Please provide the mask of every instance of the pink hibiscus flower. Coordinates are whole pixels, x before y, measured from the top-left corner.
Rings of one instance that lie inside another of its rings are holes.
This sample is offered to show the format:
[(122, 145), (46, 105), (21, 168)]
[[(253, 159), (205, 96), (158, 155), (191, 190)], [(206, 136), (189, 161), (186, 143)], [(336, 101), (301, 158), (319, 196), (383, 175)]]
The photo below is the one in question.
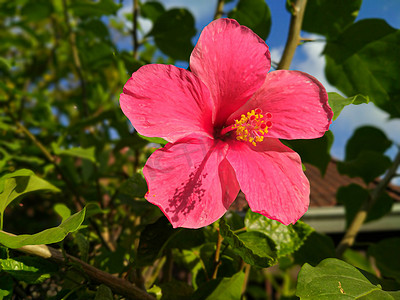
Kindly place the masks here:
[(208, 225), (219, 219), (227, 210), (241, 189), (245, 195), (251, 210), (287, 225), (295, 222), (307, 211), (309, 203), (309, 183), (302, 170), (301, 161), (297, 153), (282, 144), (278, 139), (307, 139), (320, 137), (328, 130), (332, 115), (325, 89), (315, 78), (303, 72), (282, 70), (270, 72), (270, 55), (267, 44), (249, 29), (230, 19), (218, 19), (205, 27), (190, 57), (190, 71), (168, 65), (152, 64), (141, 67), (127, 82), (120, 97), (121, 108), (136, 130), (142, 135), (163, 138), (169, 142), (165, 147), (154, 152), (148, 160), (143, 170), (149, 189), (145, 199), (159, 207), (175, 227), (198, 228)]

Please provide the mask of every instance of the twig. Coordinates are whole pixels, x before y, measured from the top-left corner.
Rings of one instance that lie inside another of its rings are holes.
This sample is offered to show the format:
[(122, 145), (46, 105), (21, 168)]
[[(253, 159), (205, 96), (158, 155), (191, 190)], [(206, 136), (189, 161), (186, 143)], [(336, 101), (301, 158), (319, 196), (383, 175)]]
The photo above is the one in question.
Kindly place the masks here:
[(133, 58), (136, 59), (137, 57), (139, 44), (137, 34), (137, 22), (139, 7), (139, 2), (138, 0), (134, 0), (133, 3), (133, 12), (132, 10), (133, 22), (132, 38), (133, 42)]
[(355, 216), (353, 220), (339, 244), (336, 249), (336, 253), (338, 257), (342, 256), (345, 250), (353, 245), (356, 237), (361, 227), (366, 220), (368, 211), (373, 205), (390, 182), (395, 176), (398, 168), (400, 165), (400, 148), (394, 160), (392, 166), (388, 170), (386, 174), (383, 178), (371, 193), (370, 198), (365, 201), (360, 209)]
[(221, 263), (220, 258), (220, 252), (221, 246), (223, 239), (222, 235), (220, 233), (219, 229), (217, 229), (218, 235), (218, 237), (217, 242), (215, 255), (214, 260), (214, 270), (212, 275), (212, 279), (216, 279), (217, 277), (218, 269)]
[(215, 20), (222, 17), (223, 13), (224, 4), (225, 0), (218, 0), (217, 6), (214, 16), (214, 20)]
[(76, 42), (76, 37), (75, 33), (72, 29), (70, 23), (69, 17), (67, 9), (67, 5), (66, 0), (62, 0), (63, 9), (65, 22), (68, 30), (68, 36), (71, 48), (73, 58), (74, 66), (78, 75), (82, 92), (82, 104), (83, 110), (86, 116), (89, 114), (89, 111), (86, 99), (86, 83), (84, 78), (83, 71)]
[(288, 37), (282, 57), (277, 69), (289, 69), (292, 60), (296, 49), (300, 41), (300, 33), (307, 1), (308, 0), (297, 0), (294, 6), (294, 12), (291, 18), (289, 30)]
[[(65, 259), (61, 251), (46, 245), (28, 245), (14, 250), (48, 259), (60, 264), (65, 264), (71, 261), (80, 265), (87, 276), (95, 283), (102, 283), (108, 286), (113, 291), (118, 294), (132, 299), (155, 300), (155, 298), (149, 294), (135, 286), (126, 280), (121, 279), (90, 265), (71, 255), (67, 254)], [(2, 231), (1, 232), (11, 235), (13, 234)]]
[(244, 281), (242, 287), (242, 289), (241, 294), (243, 298), (243, 296), (247, 288), (249, 276), (250, 275), (251, 265), (250, 265), (246, 263), (245, 264), (245, 276)]

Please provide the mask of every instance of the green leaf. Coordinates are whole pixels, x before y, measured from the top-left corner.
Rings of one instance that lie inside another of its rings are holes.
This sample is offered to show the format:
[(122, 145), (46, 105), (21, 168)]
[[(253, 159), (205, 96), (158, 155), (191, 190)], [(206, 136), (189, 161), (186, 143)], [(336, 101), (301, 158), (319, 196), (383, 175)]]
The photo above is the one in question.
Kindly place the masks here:
[(230, 18), (236, 19), (240, 24), (248, 27), (256, 33), (260, 37), (264, 40), (268, 37), (270, 31), (271, 25), (271, 14), (269, 8), (267, 4), (264, 0), (240, 0), (236, 7), (228, 14), (229, 19)]
[(277, 263), (277, 252), (276, 247), (273, 241), (266, 235), (260, 232), (252, 231), (254, 232), (248, 232), (238, 235), (235, 234), (230, 228), (230, 227), (223, 218), (219, 220), (220, 230), (220, 234), (224, 237), (224, 241), (228, 242), (228, 244), (232, 247), (233, 251), (237, 253), (246, 263), (257, 266), (262, 267), (268, 267), (273, 265)]
[(74, 241), (78, 247), (80, 252), (80, 259), (86, 262), (88, 261), (89, 251), (89, 246), (90, 248), (89, 242), (85, 236), (79, 232), (78, 231), (75, 235), (74, 233)]
[(313, 267), (306, 263), (301, 269), (298, 278), (296, 294), (302, 300), (314, 300), (349, 299), (375, 299), (379, 300), (386, 299), (398, 299), (391, 294), (382, 290), (381, 286), (372, 284), (359, 270), (343, 261), (332, 258), (328, 258), (315, 267)]
[(379, 176), (383, 174), (392, 164), (390, 159), (386, 156), (380, 153), (373, 151), (365, 150), (360, 152), (357, 158), (347, 161), (337, 163), (337, 167), (340, 174), (345, 174), (351, 177), (361, 177), (365, 183), (369, 183)]
[(367, 96), (379, 107), (387, 112), (393, 117), (400, 117), (400, 78), (400, 61), (397, 56), (400, 52), (400, 31), (389, 26), (384, 20), (376, 19), (365, 19), (357, 22), (350, 26), (334, 40), (328, 41), (324, 53), (326, 57), (326, 68), (325, 70), (328, 81), (348, 96), (360, 94)]
[(22, 7), (21, 12), (22, 17), (28, 21), (33, 22), (38, 22), (44, 19), (48, 18), (52, 11), (52, 5), (48, 5), (50, 4), (45, 0), (37, 0), (35, 1), (31, 1), (27, 2), (27, 4)]
[[(295, 151), (300, 155), (303, 163), (308, 163), (317, 166), (323, 176), (326, 171), (328, 165), (331, 160), (330, 151), (331, 147), (333, 143), (334, 137), (331, 131), (327, 131), (321, 138), (306, 140), (295, 140), (285, 141), (285, 144), (287, 144)], [(315, 155), (316, 152), (319, 155)]]
[[(286, 226), (277, 221), (269, 219), (262, 215), (255, 213), (250, 210), (247, 211), (245, 218), (245, 225), (248, 232), (260, 232), (270, 237), (275, 242), (277, 251), (277, 258), (288, 255), (299, 249), (309, 235), (313, 232), (313, 228), (301, 221), (299, 221), (294, 225), (290, 225)], [(238, 237), (242, 238), (242, 234)]]
[(10, 62), (6, 59), (2, 57), (0, 57), (0, 70), (7, 72), (10, 71), (11, 67), (11, 66)]
[(400, 249), (400, 238), (396, 237), (394, 238), (385, 239), (376, 244), (371, 245), (368, 250), (368, 254), (374, 257), (377, 266), (384, 277), (395, 278), (400, 284), (400, 255), (399, 257)]
[(342, 96), (335, 92), (329, 92), (328, 95), (328, 101), (331, 108), (333, 112), (333, 121), (337, 119), (344, 107), (351, 104), (357, 105), (362, 104), (366, 104), (370, 102), (369, 97), (361, 95), (356, 95), (352, 97), (346, 98)]
[(331, 257), (336, 257), (335, 247), (332, 240), (329, 236), (313, 231), (308, 237), (304, 243), (299, 250), (294, 253), (295, 262), (300, 265), (302, 265), (306, 262), (314, 266), (315, 266), (319, 263), (324, 259)]
[(153, 36), (156, 44), (162, 52), (174, 59), (188, 61), (193, 47), (191, 39), (196, 33), (194, 18), (188, 10), (182, 8), (180, 9), (175, 8), (167, 11), (158, 17), (149, 35)]
[(86, 208), (85, 208), (78, 213), (76, 213), (61, 223), (59, 226), (44, 230), (36, 234), (30, 235), (21, 235), (11, 236), (1, 231), (0, 232), (0, 243), (9, 248), (15, 249), (27, 245), (32, 245), (49, 244), (56, 243), (61, 241), (65, 238), (68, 233), (78, 230), (83, 221), (85, 216)]
[[(337, 202), (345, 205), (346, 211), (346, 225), (349, 226), (357, 213), (365, 202), (368, 201), (370, 196), (368, 191), (362, 187), (356, 184), (351, 184), (344, 187), (340, 187), (337, 192)], [(386, 193), (382, 193), (377, 200), (368, 211), (368, 215), (365, 222), (369, 222), (378, 219), (382, 217), (391, 211), (392, 206), (393, 202), (392, 198)]]
[(46, 279), (50, 278), (51, 274), (58, 271), (58, 266), (42, 258), (36, 257), (25, 256), (21, 256), (13, 259), (0, 259), (0, 270), (6, 272), (16, 279), (25, 282), (29, 284), (35, 284), (43, 282)]
[(69, 217), (71, 216), (71, 210), (64, 204), (59, 203), (54, 205), (54, 211), (62, 218), (62, 222), (63, 221)]
[(23, 169), (7, 174), (0, 178), (0, 215), (2, 215), (5, 209), (11, 202), (24, 195), (31, 192), (42, 190), (46, 190), (58, 192), (60, 191), (59, 189), (46, 181), (36, 176), (31, 170), (26, 169)]
[(191, 295), (193, 294), (193, 287), (188, 285), (186, 282), (184, 282), (172, 279), (171, 281), (164, 283), (160, 283), (160, 287), (162, 290), (162, 299), (165, 300), (177, 300), (192, 299)]
[(346, 154), (345, 161), (356, 159), (361, 152), (365, 150), (374, 151), (382, 154), (391, 147), (392, 141), (388, 139), (384, 132), (379, 129), (375, 127), (369, 126), (365, 126), (356, 129), (352, 136), (348, 141), (346, 145)]
[(107, 286), (103, 284), (101, 284), (98, 288), (96, 292), (95, 299), (96, 300), (110, 300), (114, 299), (113, 294), (110, 288)]
[(354, 0), (350, 1), (346, 0), (338, 0), (334, 1), (328, 0), (315, 0), (311, 1), (308, 1), (307, 4), (302, 25), (302, 30), (327, 36), (328, 37), (335, 37), (347, 27), (353, 23), (358, 14), (358, 12), (362, 3), (362, 0)]
[(149, 19), (154, 23), (158, 18), (161, 15), (165, 12), (164, 6), (160, 3), (156, 1), (149, 1), (144, 3), (140, 3), (140, 12), (142, 17)]
[(52, 143), (52, 146), (51, 144), (53, 150), (56, 155), (66, 155), (74, 157), (76, 157), (89, 160), (93, 162), (94, 163), (96, 162), (95, 155), (95, 148), (94, 146), (87, 148), (76, 147), (72, 147), (68, 149), (60, 149), (56, 143)]
[(80, 0), (78, 1), (74, 1), (70, 6), (76, 16), (87, 17), (100, 17), (104, 15), (109, 15), (116, 14), (121, 5), (116, 3), (112, 0), (102, 0), (98, 1), (84, 0)]
[(347, 248), (343, 254), (343, 260), (352, 265), (356, 267), (374, 275), (376, 275), (376, 272), (373, 267), (370, 260), (366, 257), (365, 253)]
[(145, 180), (141, 174), (137, 173), (134, 174), (134, 175), (122, 183), (120, 188), (119, 193), (127, 196), (132, 198), (136, 197), (143, 198), (145, 195), (148, 189), (147, 188), (147, 184)]
[[(14, 282), (12, 278), (9, 274), (1, 272), (0, 273), (0, 299), (11, 299), (11, 298), (13, 291)], [(6, 297), (8, 298), (2, 298), (5, 297)], [(9, 297), (6, 296), (11, 296)]]
[(241, 298), (242, 287), (245, 279), (245, 274), (241, 271), (229, 278), (215, 279), (208, 282), (199, 288), (192, 297), (191, 299), (196, 300), (204, 299), (207, 300), (235, 300)]
[(144, 140), (149, 141), (147, 142), (159, 144), (163, 146), (167, 144), (168, 142), (165, 140), (161, 138), (157, 137), (149, 137), (143, 136), (139, 134), (137, 134), (138, 136)]

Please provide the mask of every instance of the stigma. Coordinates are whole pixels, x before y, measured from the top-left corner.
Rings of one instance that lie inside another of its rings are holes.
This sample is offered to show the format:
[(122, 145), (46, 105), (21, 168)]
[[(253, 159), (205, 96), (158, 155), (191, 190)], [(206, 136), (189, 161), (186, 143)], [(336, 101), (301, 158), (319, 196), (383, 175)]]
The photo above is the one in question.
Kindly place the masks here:
[(248, 142), (256, 146), (256, 142), (261, 142), (264, 140), (264, 136), (268, 133), (268, 129), (272, 126), (272, 122), (270, 120), (273, 116), (269, 113), (264, 114), (260, 108), (257, 108), (250, 111), (246, 114), (242, 114), (240, 120), (235, 120), (235, 124), (232, 125), (232, 129), (236, 129), (236, 139), (240, 141)]

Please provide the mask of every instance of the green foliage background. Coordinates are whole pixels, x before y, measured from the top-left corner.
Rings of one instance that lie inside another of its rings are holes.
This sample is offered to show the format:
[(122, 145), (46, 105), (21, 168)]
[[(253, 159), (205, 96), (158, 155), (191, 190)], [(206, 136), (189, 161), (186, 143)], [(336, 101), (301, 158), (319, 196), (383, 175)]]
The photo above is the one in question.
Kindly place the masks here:
[[(192, 38), (197, 34), (193, 13), (183, 8), (165, 9), (161, 1), (134, 1), (134, 11), (125, 17), (133, 23), (133, 31), (117, 16), (123, 5), (113, 0), (17, 0), (0, 2), (0, 218), (0, 295), (0, 299), (19, 299), (30, 296), (36, 299), (109, 299), (129, 298), (129, 289), (118, 289), (110, 282), (87, 275), (80, 263), (68, 257), (67, 253), (94, 267), (131, 283), (144, 292), (140, 299), (265, 299), (273, 295), (278, 299), (336, 299), (345, 296), (351, 299), (400, 299), (399, 261), (400, 241), (396, 238), (370, 245), (366, 255), (347, 248), (341, 260), (336, 259), (335, 246), (330, 238), (317, 232), (303, 221), (288, 227), (247, 210), (246, 214), (231, 210), (220, 222), (199, 230), (173, 229), (159, 209), (143, 200), (147, 187), (141, 171), (148, 157), (164, 140), (143, 137), (135, 133), (119, 108), (118, 97), (130, 75), (145, 64), (187, 61), (193, 48)], [(327, 79), (346, 96), (330, 92), (329, 99), (335, 120), (347, 105), (372, 102), (395, 118), (400, 118), (400, 31), (377, 18), (354, 22), (362, 1), (314, 0), (307, 4), (302, 30), (323, 35), (327, 42), (324, 52)], [(338, 163), (338, 171), (352, 177), (360, 177), (367, 184), (386, 173), (393, 177), (400, 162), (399, 158), (391, 159), (384, 154), (393, 143), (378, 129), (367, 126), (356, 131), (347, 144), (345, 161)], [(360, 210), (369, 210), (367, 221), (379, 219), (391, 211), (393, 200), (382, 190), (370, 190), (368, 186), (351, 185), (338, 189), (338, 201), (346, 207), (346, 221), (349, 226)], [(265, 39), (269, 36), (272, 17), (266, 1), (260, 0), (240, 0), (232, 11), (223, 11), (223, 15), (236, 19)], [(315, 165), (324, 174), (329, 163), (333, 134), (329, 131), (323, 138), (309, 141), (286, 142), (302, 156), (303, 161)], [(65, 259), (63, 264), (41, 257), (22, 254), (21, 246), (47, 244), (60, 250)], [(152, 29), (145, 35), (137, 21), (138, 15), (152, 22)], [(118, 39), (132, 37), (131, 50), (120, 49)], [(288, 13), (294, 13), (297, 1), (287, 0)], [(295, 275), (304, 263), (297, 280)], [(371, 258), (375, 258), (376, 266), (371, 265)], [(216, 14), (213, 7), (209, 16)]]

